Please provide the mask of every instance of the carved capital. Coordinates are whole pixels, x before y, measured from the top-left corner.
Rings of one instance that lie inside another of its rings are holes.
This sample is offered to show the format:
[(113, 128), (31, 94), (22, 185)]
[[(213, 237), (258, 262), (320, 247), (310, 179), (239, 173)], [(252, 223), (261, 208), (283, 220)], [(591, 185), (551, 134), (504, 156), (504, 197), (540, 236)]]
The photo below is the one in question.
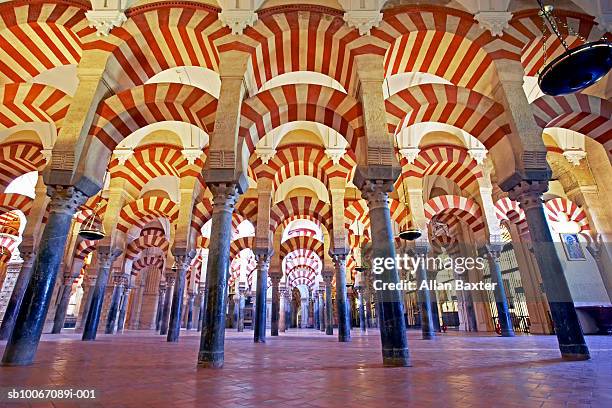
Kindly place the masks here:
[(490, 243), (485, 245), (486, 250), (486, 254), (489, 258), (493, 260), (497, 260), (500, 258), (501, 252), (503, 248), (503, 244), (499, 243)]
[(468, 154), (475, 160), (477, 164), (481, 165), (484, 161), (486, 158), (487, 154), (487, 150), (478, 148), (468, 149)]
[(326, 285), (331, 285), (334, 275), (333, 271), (329, 270), (325, 270), (321, 272), (321, 273), (323, 280), (324, 281)]
[(237, 35), (241, 35), (246, 28), (253, 25), (258, 19), (258, 15), (252, 10), (227, 9), (218, 14), (218, 17), (222, 24), (231, 28), (232, 34)]
[(120, 165), (124, 165), (128, 159), (129, 160), (131, 156), (132, 158), (134, 151), (130, 148), (126, 148), (128, 149), (117, 149), (113, 151), (113, 155), (117, 158)]
[(173, 252), (176, 268), (180, 271), (189, 269), (192, 261), (196, 254), (196, 250), (190, 250), (180, 254)]
[(36, 258), (37, 252), (35, 249), (30, 247), (31, 248), (19, 248), (20, 252), (20, 255), (23, 260), (22, 267), (22, 269), (29, 268), (31, 268)]
[(346, 260), (347, 254), (343, 253), (338, 253), (334, 254), (331, 254), (332, 259), (336, 268), (339, 269), (345, 269), (346, 267)]
[(48, 206), (50, 212), (67, 214), (71, 216), (75, 214), (79, 207), (85, 203), (88, 198), (88, 196), (74, 187), (75, 186), (68, 186), (56, 185), (47, 187), (47, 194), (51, 199)]
[(400, 148), (399, 151), (402, 156), (407, 160), (409, 164), (414, 164), (414, 163), (420, 152), (420, 148), (416, 147), (406, 147), (404, 148)]
[(379, 10), (350, 10), (345, 12), (343, 18), (349, 27), (353, 27), (358, 29), (360, 35), (369, 35), (372, 28), (377, 27), (380, 23), (382, 21), (383, 15)]
[(388, 193), (393, 190), (393, 182), (386, 180), (366, 180), (361, 189), (363, 197), (367, 201), (369, 210), (383, 207), (388, 208)]
[(575, 166), (581, 165), (580, 164), (580, 160), (585, 159), (587, 155), (586, 151), (577, 149), (572, 149), (570, 150), (566, 150), (563, 152), (563, 156), (565, 157), (567, 161)]
[(272, 285), (278, 287), (283, 276), (282, 272), (270, 272), (269, 275), (268, 275), (272, 283)]
[(119, 248), (107, 248), (102, 247), (98, 249), (98, 262), (99, 268), (110, 268), (112, 264), (115, 260), (122, 252)]
[(268, 164), (269, 160), (273, 158), (276, 153), (276, 149), (270, 146), (259, 146), (261, 147), (257, 147), (255, 152), (258, 158), (261, 159), (263, 164)]
[(527, 181), (523, 180), (508, 192), (509, 199), (519, 202), (520, 207), (525, 211), (530, 209), (539, 207), (543, 205), (542, 194), (548, 190), (548, 181)]
[(255, 252), (255, 256), (257, 263), (258, 270), (267, 270), (269, 269), (272, 252), (273, 251), (265, 250), (257, 250), (256, 248)]
[(166, 271), (165, 277), (166, 281), (167, 287), (173, 286), (176, 280), (177, 275), (175, 272), (171, 271)]
[(193, 148), (189, 149), (184, 149), (182, 150), (182, 154), (185, 158), (189, 165), (193, 165), (197, 159), (199, 159), (202, 155), (202, 150), (195, 148), (196, 149)]
[(125, 22), (128, 20), (123, 10), (116, 10), (91, 10), (86, 12), (85, 15), (89, 23), (89, 27), (95, 28), (98, 36), (108, 36), (112, 28), (121, 26)]
[(505, 29), (509, 28), (509, 22), (512, 17), (512, 13), (503, 11), (482, 11), (474, 15), (475, 20), (479, 22), (479, 28), (489, 30), (493, 36), (502, 36)]
[(211, 183), (207, 185), (211, 191), (213, 195), (213, 201), (214, 211), (225, 211), (233, 213), (235, 205), (239, 197), (238, 186), (234, 183), (228, 182), (230, 183)]

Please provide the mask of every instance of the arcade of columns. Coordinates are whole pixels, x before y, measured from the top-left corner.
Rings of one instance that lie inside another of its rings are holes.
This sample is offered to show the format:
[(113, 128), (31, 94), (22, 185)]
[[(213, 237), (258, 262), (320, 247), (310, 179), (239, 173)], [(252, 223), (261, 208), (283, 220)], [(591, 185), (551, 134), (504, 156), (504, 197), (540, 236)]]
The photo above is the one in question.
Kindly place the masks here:
[[(379, 328), (385, 365), (410, 365), (406, 330), (411, 304), (415, 299), (424, 338), (434, 338), (440, 322), (436, 291), (373, 291), (371, 270), (358, 268), (377, 258), (406, 253), (456, 257), (486, 255), (488, 279), (499, 284), (504, 281), (501, 257), (505, 243), (511, 241), (533, 333), (556, 333), (563, 357), (585, 360), (589, 354), (575, 307), (581, 296), (609, 306), (612, 293), (611, 255), (604, 243), (612, 230), (609, 197), (611, 123), (608, 80), (575, 96), (553, 97), (538, 95), (529, 85), (542, 65), (540, 22), (536, 9), (507, 9), (502, 23), (462, 4), (462, 9), (436, 6), (380, 5), (373, 21), (353, 20), (357, 6), (342, 1), (338, 6), (262, 4), (245, 19), (230, 6), (191, 2), (141, 2), (117, 11), (121, 21), (100, 21), (88, 3), (75, 0), (37, 0), (0, 3), (1, 62), (0, 149), (2, 278), (0, 338), (8, 340), (2, 364), (27, 365), (33, 361), (42, 332), (60, 333), (71, 310), (84, 341), (129, 329), (157, 330), (171, 342), (179, 341), (181, 327), (202, 331), (198, 366), (222, 367), (226, 324), (241, 331), (251, 324), (256, 343), (294, 326), (313, 327), (350, 342), (351, 325)], [(514, 333), (507, 290), (501, 283), (490, 300), (481, 292), (458, 294), (460, 329)], [(557, 242), (559, 233), (573, 233), (580, 241), (592, 270), (580, 282)], [(587, 12), (568, 2), (568, 10), (557, 10), (560, 19), (591, 40), (607, 34)], [(420, 227), (424, 237), (408, 244), (395, 238), (400, 228)], [(84, 240), (78, 233), (85, 226), (105, 229), (101, 241)], [(378, 280), (398, 282), (405, 272), (386, 265)], [(418, 281), (431, 279), (441, 272), (418, 267), (413, 276)], [(467, 270), (464, 280), (481, 281), (485, 271)], [(551, 44), (548, 53), (560, 53), (559, 44)], [(29, 183), (29, 194), (15, 187)]]

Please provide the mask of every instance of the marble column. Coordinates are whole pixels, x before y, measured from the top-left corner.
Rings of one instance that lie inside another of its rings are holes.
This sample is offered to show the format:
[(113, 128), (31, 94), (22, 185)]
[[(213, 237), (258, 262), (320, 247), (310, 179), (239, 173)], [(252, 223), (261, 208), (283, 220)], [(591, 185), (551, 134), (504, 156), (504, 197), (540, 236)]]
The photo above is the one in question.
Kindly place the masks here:
[[(235, 328), (236, 326), (237, 320), (235, 314), (235, 304), (234, 300), (235, 296), (235, 293), (228, 293), (226, 302), (228, 306), (227, 315), (227, 321), (226, 328)], [(233, 290), (233, 288), (230, 289)]]
[(102, 247), (97, 249), (98, 273), (95, 286), (92, 291), (91, 299), (88, 310), (85, 324), (83, 330), (82, 341), (92, 341), (96, 339), (97, 332), (102, 311), (104, 296), (110, 271), (112, 264), (121, 251), (115, 248)]
[(319, 324), (319, 310), (318, 293), (317, 291), (313, 291), (312, 298), (311, 298), (313, 314), (313, 327), (315, 330), (319, 330), (320, 325)]
[(309, 304), (309, 298), (305, 297), (301, 297), (301, 313), (300, 328), (304, 329), (308, 327)]
[(57, 304), (53, 327), (51, 333), (54, 334), (59, 334), (64, 327), (65, 319), (72, 291), (72, 287), (74, 282), (74, 278), (69, 274), (63, 276), (63, 284), (60, 293), (59, 301)]
[(156, 319), (155, 330), (160, 331), (165, 299), (166, 287), (166, 282), (160, 282), (159, 287), (158, 297), (157, 304)]
[(325, 283), (325, 311), (326, 335), (333, 335), (333, 317), (332, 294), (332, 288), (333, 272), (325, 269), (322, 273), (322, 276)]
[(62, 259), (73, 216), (77, 210), (87, 200), (87, 195), (71, 186), (48, 186), (48, 194), (51, 198), (49, 205), (49, 215), (38, 248), (38, 253), (33, 264), (32, 273), (23, 297), (12, 332), (6, 345), (2, 361), (2, 365), (30, 365), (34, 359), (55, 285), (59, 266)]
[(177, 268), (177, 277), (173, 295), (173, 299), (171, 309), (169, 327), (167, 335), (167, 342), (178, 342), (180, 332), (183, 301), (186, 284), (186, 275), (190, 265), (191, 261), (195, 255), (195, 251), (193, 250), (180, 254), (174, 253), (175, 264)]
[(123, 291), (120, 303), (119, 312), (117, 323), (117, 328), (116, 332), (121, 334), (124, 330), (128, 304), (131, 289), (128, 283), (126, 282), (123, 287)]
[(359, 286), (355, 286), (358, 296), (358, 309), (360, 332), (364, 333), (366, 332), (366, 319), (365, 306), (364, 291), (363, 287)]
[(10, 296), (0, 327), (0, 340), (7, 340), (12, 332), (23, 298), (32, 274), (34, 261), (36, 257), (36, 252), (30, 248), (28, 249), (24, 249), (20, 248), (20, 256), (24, 261)]
[(173, 271), (167, 271), (165, 276), (166, 280), (166, 290), (164, 302), (164, 307), (162, 313), (160, 327), (160, 335), (167, 335), (171, 308), (174, 289), (174, 287), (176, 280), (176, 273)]
[(332, 256), (336, 271), (336, 299), (338, 323), (338, 338), (339, 342), (350, 342), (350, 332), (351, 326), (349, 304), (347, 295), (346, 280), (346, 253), (334, 253)]
[(257, 268), (256, 299), (255, 304), (254, 329), (254, 343), (265, 343), (266, 339), (266, 312), (267, 306), (266, 301), (268, 272), (270, 263), (271, 251), (266, 249), (262, 250), (256, 250)]
[(193, 327), (193, 320), (194, 308), (195, 294), (191, 289), (189, 292), (188, 290), (187, 303), (187, 317), (186, 330), (191, 330)]
[[(432, 305), (430, 291), (428, 287), (428, 276), (426, 266), (423, 262), (420, 262), (416, 269), (417, 295), (419, 305), (419, 309), (421, 313), (421, 319), (422, 339), (427, 340), (435, 339), (435, 330), (433, 320)], [(415, 242), (415, 257), (422, 257), (425, 261), (428, 251), (428, 247), (426, 242)]]
[(279, 304), (280, 302), (279, 309), (279, 332), (286, 332), (286, 317), (285, 313), (286, 307), (286, 286), (284, 282), (279, 285), (279, 295), (280, 299)]
[(282, 278), (282, 272), (275, 271), (269, 274), (271, 280), (272, 286), (272, 295), (271, 318), (271, 336), (278, 336), (279, 334), (280, 294), (279, 288), (280, 282)]
[(498, 320), (501, 331), (501, 336), (506, 337), (512, 337), (515, 335), (509, 310), (508, 303), (501, 272), (500, 257), (502, 246), (502, 244), (488, 244), (486, 247), (486, 256), (488, 260), (490, 274), (492, 283), (495, 284), (494, 292), (494, 296), (498, 313)]
[(211, 232), (211, 236), (217, 238), (210, 241), (206, 278), (205, 314), (198, 358), (199, 367), (222, 368), (224, 361), (225, 317), (226, 306), (225, 302), (227, 289), (227, 274), (230, 262), (230, 244), (232, 229), (232, 214), (239, 195), (239, 185), (231, 183), (215, 183), (207, 182), (208, 186), (213, 193), (213, 206)]
[(292, 291), (290, 287), (287, 287), (285, 293), (285, 307), (284, 311), (285, 315), (285, 331), (290, 329), (291, 327), (292, 318), (291, 313)]
[[(394, 290), (379, 290), (376, 297), (378, 322), (382, 345), (383, 365), (388, 366), (409, 366), (409, 352), (406, 334), (406, 327), (404, 317), (404, 309), (401, 292)], [(396, 256), (388, 202), (388, 192), (393, 191), (393, 182), (388, 180), (373, 180), (365, 178), (361, 172), (369, 173), (370, 169), (361, 169), (357, 183), (368, 204), (371, 227), (372, 245), (372, 259), (395, 259)], [(386, 284), (399, 282), (399, 275), (395, 262), (390, 268), (383, 264), (383, 271), (375, 277)]]
[(111, 298), (111, 302), (109, 306), (108, 314), (105, 331), (105, 334), (115, 334), (117, 320), (120, 307), (121, 299), (127, 279), (122, 275), (116, 275), (112, 277), (114, 286), (113, 291)]
[(204, 287), (200, 287), (199, 290), (199, 300), (198, 321), (198, 332), (202, 331), (204, 317), (205, 315), (205, 293), (206, 291)]
[(85, 277), (84, 276), (83, 287), (84, 291), (83, 296), (81, 301), (82, 305), (79, 312), (79, 319), (77, 322), (77, 329), (79, 333), (84, 329), (87, 319), (88, 314), (97, 280), (97, 276), (89, 275), (93, 272), (89, 268)]
[[(434, 330), (437, 332), (441, 332), (440, 316), (438, 306), (436, 289), (429, 292), (430, 294), (431, 310), (432, 314), (433, 324)], [(437, 272), (428, 269), (427, 271), (428, 279), (431, 280), (435, 280)]]
[(586, 344), (574, 305), (572, 296), (548, 226), (541, 195), (548, 190), (548, 183), (543, 181), (523, 181), (509, 191), (509, 197), (519, 202), (520, 206), (524, 211), (541, 275), (562, 357), (566, 359), (577, 360), (585, 360), (590, 358), (589, 350)]
[(319, 312), (319, 330), (324, 332), (325, 330), (326, 332), (325, 317), (325, 312), (324, 297), (326, 289), (326, 285), (324, 283), (320, 283), (319, 286), (318, 294)]
[(371, 328), (376, 327), (375, 325), (374, 318), (372, 312), (372, 295), (370, 290), (366, 288), (364, 294), (364, 302), (366, 317), (366, 324), (367, 328)]

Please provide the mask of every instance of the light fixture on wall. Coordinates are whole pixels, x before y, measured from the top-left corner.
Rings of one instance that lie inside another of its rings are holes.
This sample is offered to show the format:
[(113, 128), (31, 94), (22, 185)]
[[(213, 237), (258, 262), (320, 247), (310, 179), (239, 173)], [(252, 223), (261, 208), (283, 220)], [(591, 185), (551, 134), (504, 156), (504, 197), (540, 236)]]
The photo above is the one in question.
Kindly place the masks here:
[[(558, 21), (553, 15), (553, 5), (543, 5), (542, 0), (537, 0), (540, 10), (539, 14), (542, 18), (543, 22), (542, 32), (543, 36), (543, 47), (544, 69), (539, 73), (538, 84), (541, 90), (546, 94), (553, 96), (575, 93), (592, 85), (607, 75), (612, 67), (612, 44), (605, 37), (598, 41), (589, 42), (583, 37), (579, 35), (568, 25)], [(566, 50), (561, 55), (547, 64), (546, 46), (548, 26)], [(569, 35), (574, 35), (584, 43), (570, 50), (558, 27), (559, 23), (568, 30)]]

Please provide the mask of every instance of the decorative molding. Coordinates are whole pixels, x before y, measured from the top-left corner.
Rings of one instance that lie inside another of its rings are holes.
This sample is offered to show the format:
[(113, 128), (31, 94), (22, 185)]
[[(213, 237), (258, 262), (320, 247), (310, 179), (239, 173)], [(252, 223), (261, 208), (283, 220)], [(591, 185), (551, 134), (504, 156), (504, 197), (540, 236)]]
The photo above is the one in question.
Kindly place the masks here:
[(120, 165), (124, 165), (129, 158), (132, 157), (133, 153), (134, 153), (133, 150), (128, 148), (129, 149), (117, 149), (113, 151), (113, 155), (117, 158)]
[(272, 157), (276, 154), (276, 149), (270, 146), (260, 146), (262, 147), (257, 147), (255, 152), (256, 152), (258, 158), (261, 159), (263, 164), (267, 164)]
[(222, 24), (231, 28), (232, 34), (237, 35), (241, 35), (245, 29), (249, 26), (253, 26), (258, 19), (258, 15), (252, 10), (228, 9), (229, 10), (224, 10), (217, 15)]
[(468, 150), (468, 154), (475, 160), (477, 164), (481, 165), (484, 161), (486, 158), (487, 154), (487, 150), (485, 149), (473, 148), (475, 149), (470, 149)]
[(233, 169), (236, 163), (234, 151), (230, 150), (211, 150), (208, 155), (208, 160), (210, 168), (229, 168)]
[(358, 29), (360, 35), (370, 35), (371, 29), (378, 26), (382, 20), (383, 14), (378, 10), (350, 10), (345, 12), (343, 18), (349, 27), (353, 27)]
[(414, 164), (415, 161), (419, 154), (421, 150), (420, 148), (416, 147), (407, 147), (403, 148), (400, 148), (399, 151), (402, 156), (407, 160), (409, 164)]
[(377, 146), (379, 147), (372, 146), (368, 146), (367, 153), (367, 161), (368, 165), (393, 165), (394, 152), (392, 147), (387, 147)]
[(575, 166), (581, 165), (580, 164), (580, 160), (585, 159), (587, 155), (586, 151), (579, 149), (569, 149), (571, 150), (566, 150), (563, 152), (563, 156), (565, 157), (567, 161)]
[(325, 150), (325, 154), (326, 154), (328, 158), (330, 158), (335, 165), (339, 164), (340, 160), (346, 152), (346, 148), (336, 147), (330, 147)]
[(96, 29), (98, 36), (108, 36), (110, 32), (114, 27), (118, 27), (128, 20), (123, 10), (115, 10), (91, 10), (86, 12), (85, 15), (89, 23), (89, 27)]
[(202, 154), (202, 150), (198, 149), (188, 148), (189, 149), (184, 149), (182, 150), (182, 154), (185, 158), (190, 166), (194, 164), (196, 160), (200, 158)]
[(501, 36), (505, 33), (503, 31), (509, 27), (509, 22), (513, 16), (512, 13), (504, 11), (481, 11), (474, 16), (475, 20), (479, 22), (479, 27), (482, 29), (489, 30), (493, 36)]

